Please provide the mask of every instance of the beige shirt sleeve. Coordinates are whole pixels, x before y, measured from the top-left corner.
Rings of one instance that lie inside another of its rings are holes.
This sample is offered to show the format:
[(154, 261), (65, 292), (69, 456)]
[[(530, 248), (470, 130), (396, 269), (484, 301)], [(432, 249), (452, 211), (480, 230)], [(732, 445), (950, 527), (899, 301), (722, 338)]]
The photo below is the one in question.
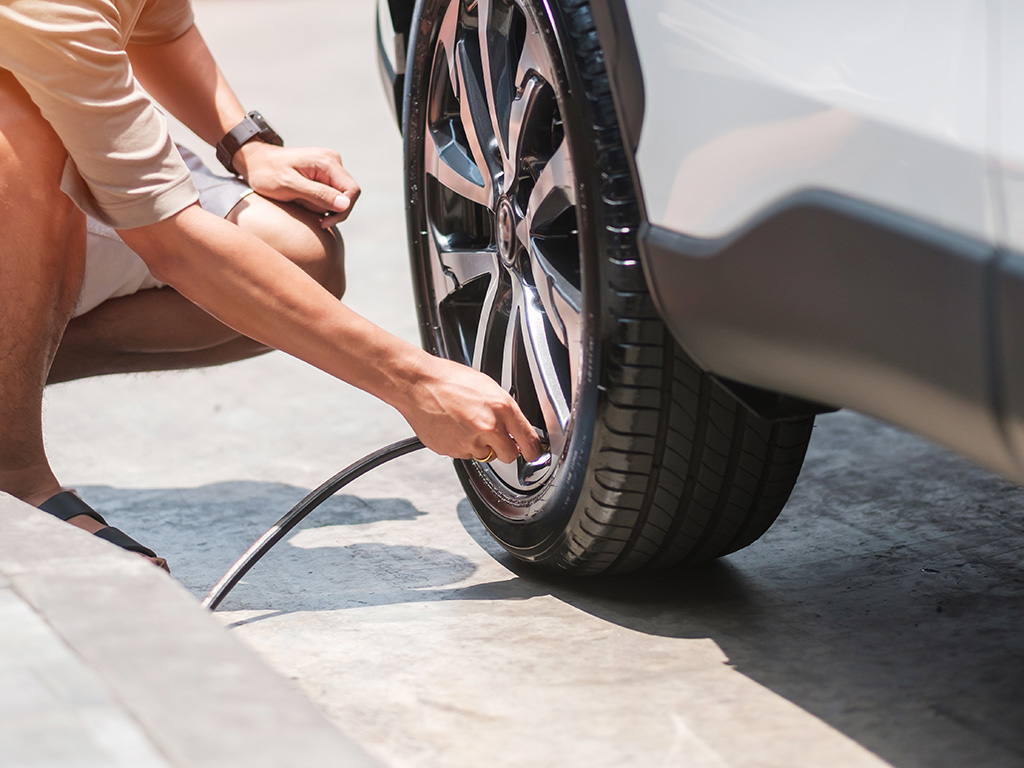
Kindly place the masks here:
[[(0, 5), (0, 66), (13, 72), (59, 136), (70, 156), (61, 186), (84, 211), (115, 228), (130, 228), (151, 224), (175, 214), (199, 199), (193, 182), (168, 133), (165, 118), (135, 80), (124, 47), (132, 30), (122, 28), (127, 12), (140, 20), (142, 37), (159, 43), (159, 12), (180, 13), (181, 2), (155, 0), (151, 17), (139, 0), (115, 3), (111, 0), (1, 0)], [(179, 15), (177, 25), (171, 24), (168, 40), (188, 29), (179, 26), (192, 18)]]
[(194, 16), (191, 5), (187, 0), (148, 0), (140, 15), (130, 38), (132, 43), (149, 44), (167, 42), (175, 39), (186, 32), (194, 22)]

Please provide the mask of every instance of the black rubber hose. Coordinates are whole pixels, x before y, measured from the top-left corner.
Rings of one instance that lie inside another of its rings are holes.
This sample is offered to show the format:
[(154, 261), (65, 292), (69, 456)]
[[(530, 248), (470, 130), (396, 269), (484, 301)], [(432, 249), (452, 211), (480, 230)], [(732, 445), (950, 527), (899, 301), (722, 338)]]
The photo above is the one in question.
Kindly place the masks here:
[(310, 513), (339, 490), (367, 472), (391, 460), (423, 448), (423, 444), (416, 436), (388, 445), (364, 457), (341, 471), (314, 490), (303, 499), (266, 532), (236, 561), (213, 587), (201, 603), (212, 611), (216, 609), (224, 598), (249, 570), (279, 541)]

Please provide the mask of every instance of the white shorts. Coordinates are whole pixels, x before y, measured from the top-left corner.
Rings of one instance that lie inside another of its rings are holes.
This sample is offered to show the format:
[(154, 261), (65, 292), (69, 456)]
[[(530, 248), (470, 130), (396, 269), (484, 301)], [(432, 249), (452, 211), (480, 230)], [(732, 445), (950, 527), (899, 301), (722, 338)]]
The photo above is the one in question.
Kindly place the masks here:
[[(145, 289), (161, 287), (165, 285), (154, 278), (145, 264), (121, 239), (113, 228), (87, 216), (87, 235), (85, 277), (73, 318), (82, 315), (109, 299), (132, 294)], [(179, 145), (178, 149), (190, 171), (199, 193), (201, 208), (224, 218), (238, 202), (253, 191), (239, 178), (217, 175), (208, 168), (189, 150)]]

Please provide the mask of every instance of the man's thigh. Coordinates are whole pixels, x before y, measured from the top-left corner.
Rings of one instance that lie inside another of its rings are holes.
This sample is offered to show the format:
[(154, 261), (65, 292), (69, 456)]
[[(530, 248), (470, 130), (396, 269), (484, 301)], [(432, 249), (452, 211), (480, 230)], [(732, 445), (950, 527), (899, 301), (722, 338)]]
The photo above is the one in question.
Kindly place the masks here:
[[(62, 329), (74, 304), (84, 267), (85, 217), (59, 188), (68, 156), (63, 144), (12, 73), (0, 68), (0, 295), (0, 329), (15, 330), (6, 340), (49, 335), (54, 327)], [(17, 320), (14, 312), (22, 312), (26, 315)]]

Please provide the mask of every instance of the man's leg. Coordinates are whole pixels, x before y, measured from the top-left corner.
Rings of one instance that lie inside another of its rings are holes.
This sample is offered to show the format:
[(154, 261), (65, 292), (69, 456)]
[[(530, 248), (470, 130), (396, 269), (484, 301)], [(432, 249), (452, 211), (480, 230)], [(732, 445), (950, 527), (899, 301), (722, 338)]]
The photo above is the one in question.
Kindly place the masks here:
[(61, 490), (44, 451), (41, 420), (42, 394), (52, 359), (77, 298), (83, 277), (85, 244), (85, 218), (59, 188), (66, 156), (63, 146), (14, 77), (5, 70), (0, 70), (0, 207), (0, 433), (0, 489), (35, 506)]
[[(266, 347), (234, 332), (169, 287), (139, 291), (133, 295), (111, 299), (70, 322), (50, 370), (49, 383), (105, 374), (180, 369), (222, 364), (268, 352)], [(339, 298), (344, 290), (343, 246), (339, 237), (332, 231), (321, 230), (317, 216), (296, 206), (279, 204), (251, 194), (237, 204), (226, 217), (262, 239), (296, 263)]]

